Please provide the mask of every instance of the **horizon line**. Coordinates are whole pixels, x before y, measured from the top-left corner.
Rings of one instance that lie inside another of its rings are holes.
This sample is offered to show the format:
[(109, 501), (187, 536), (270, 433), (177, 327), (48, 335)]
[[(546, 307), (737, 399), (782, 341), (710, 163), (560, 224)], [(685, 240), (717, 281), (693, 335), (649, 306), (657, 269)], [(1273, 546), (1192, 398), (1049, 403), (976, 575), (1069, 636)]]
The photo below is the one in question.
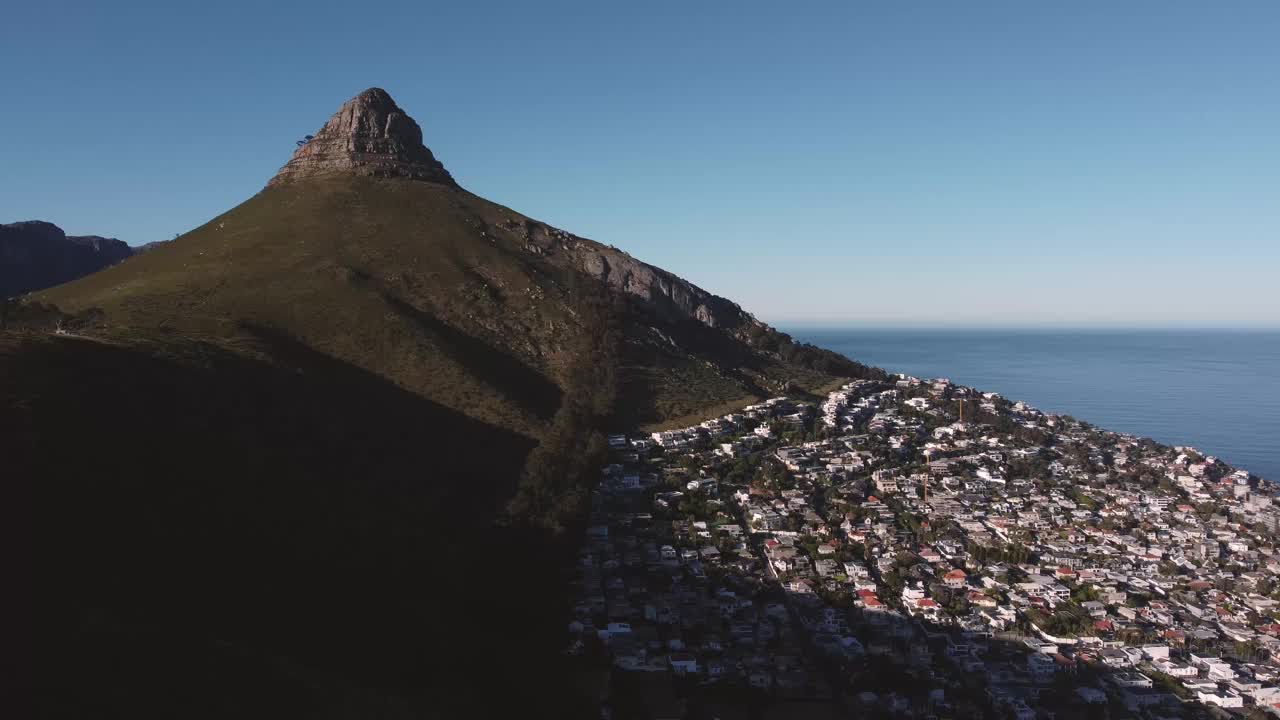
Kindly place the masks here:
[(1090, 323), (1084, 322), (1031, 324), (1027, 323), (952, 323), (925, 321), (907, 321), (903, 322), (855, 320), (844, 321), (768, 320), (769, 324), (784, 330), (887, 330), (952, 331), (989, 330), (1014, 331), (1064, 331), (1079, 330), (1100, 331), (1104, 330), (1123, 331), (1156, 331), (1227, 332), (1253, 331), (1272, 332), (1280, 331), (1280, 324), (1256, 324), (1190, 325), (1155, 323)]

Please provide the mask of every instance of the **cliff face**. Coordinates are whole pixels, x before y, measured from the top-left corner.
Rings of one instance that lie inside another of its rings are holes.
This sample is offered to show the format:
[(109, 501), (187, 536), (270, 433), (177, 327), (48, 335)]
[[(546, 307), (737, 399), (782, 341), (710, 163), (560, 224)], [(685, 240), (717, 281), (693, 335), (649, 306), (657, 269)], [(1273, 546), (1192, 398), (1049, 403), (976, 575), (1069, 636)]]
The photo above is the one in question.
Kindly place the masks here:
[(527, 222), (520, 226), (512, 223), (525, 243), (527, 251), (601, 280), (610, 287), (655, 305), (657, 309), (694, 319), (708, 327), (733, 331), (748, 325), (759, 325), (758, 321), (734, 302), (710, 293), (688, 281), (662, 269), (645, 263), (618, 249), (589, 240), (539, 222)]
[(733, 330), (756, 321), (736, 304), (724, 298), (714, 295), (681, 278), (661, 269), (642, 262), (619, 250), (592, 244), (580, 244), (572, 250), (576, 260), (582, 270), (615, 288), (695, 319), (711, 328)]
[(132, 256), (134, 251), (124, 241), (96, 236), (68, 236), (56, 224), (40, 221), (27, 221), (0, 225), (0, 297), (10, 297), (68, 282), (108, 267)]

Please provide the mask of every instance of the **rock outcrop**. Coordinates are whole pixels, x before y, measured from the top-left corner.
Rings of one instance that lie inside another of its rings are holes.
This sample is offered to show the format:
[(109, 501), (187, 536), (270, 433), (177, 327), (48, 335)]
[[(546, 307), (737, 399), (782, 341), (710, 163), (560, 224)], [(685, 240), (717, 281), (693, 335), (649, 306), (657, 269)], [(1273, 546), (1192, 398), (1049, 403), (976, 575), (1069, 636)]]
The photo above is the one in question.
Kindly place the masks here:
[(638, 260), (623, 252), (606, 246), (582, 243), (571, 249), (581, 269), (612, 287), (696, 320), (709, 327), (732, 330), (755, 320), (734, 302), (710, 293), (676, 275)]
[(454, 179), (423, 143), (420, 126), (400, 108), (386, 91), (379, 88), (370, 88), (344, 103), (341, 107), (312, 138), (297, 149), (289, 161), (268, 183), (269, 187), (305, 178), (336, 174), (350, 174), (378, 177), (396, 177), (454, 185)]
[(121, 240), (97, 236), (67, 236), (64, 231), (54, 224), (42, 221), (26, 221), (9, 224), (0, 224), (0, 298), (11, 297), (57, 285), (74, 280), (125, 260), (133, 255), (133, 249)]
[(734, 302), (706, 291), (694, 284), (672, 273), (639, 260), (620, 250), (536, 221), (517, 222), (512, 220), (506, 229), (519, 232), (527, 251), (573, 268), (604, 282), (613, 289), (639, 298), (674, 315), (689, 317), (711, 328), (733, 331), (743, 327), (761, 325), (758, 321)]

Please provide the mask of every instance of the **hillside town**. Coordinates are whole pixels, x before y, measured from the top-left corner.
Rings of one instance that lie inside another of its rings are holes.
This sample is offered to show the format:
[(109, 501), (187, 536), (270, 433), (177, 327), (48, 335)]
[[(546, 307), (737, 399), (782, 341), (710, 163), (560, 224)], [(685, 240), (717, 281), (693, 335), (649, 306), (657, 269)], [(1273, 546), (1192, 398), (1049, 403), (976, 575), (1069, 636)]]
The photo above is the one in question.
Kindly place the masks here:
[(576, 568), (569, 652), (586, 664), (609, 669), (610, 684), (601, 704), (605, 717), (865, 717), (1120, 718), (1263, 717), (1280, 714), (1280, 558), (1275, 541), (1280, 512), (1273, 484), (1194, 450), (1104, 430), (943, 380), (897, 376), (887, 381), (853, 381), (822, 397), (776, 398), (691, 427), (609, 438), (611, 460), (593, 494), (590, 525)]

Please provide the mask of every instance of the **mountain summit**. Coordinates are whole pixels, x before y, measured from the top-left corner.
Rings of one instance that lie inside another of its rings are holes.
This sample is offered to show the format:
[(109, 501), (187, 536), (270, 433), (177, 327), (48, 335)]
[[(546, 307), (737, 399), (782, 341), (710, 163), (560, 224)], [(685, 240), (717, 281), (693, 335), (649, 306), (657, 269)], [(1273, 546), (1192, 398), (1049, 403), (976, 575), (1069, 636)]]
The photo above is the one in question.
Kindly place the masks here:
[(398, 177), (454, 185), (454, 179), (423, 143), (421, 127), (399, 107), (388, 93), (380, 88), (369, 88), (344, 103), (315, 135), (297, 149), (289, 161), (268, 184), (269, 186), (310, 177), (335, 174), (350, 174), (380, 177)]

